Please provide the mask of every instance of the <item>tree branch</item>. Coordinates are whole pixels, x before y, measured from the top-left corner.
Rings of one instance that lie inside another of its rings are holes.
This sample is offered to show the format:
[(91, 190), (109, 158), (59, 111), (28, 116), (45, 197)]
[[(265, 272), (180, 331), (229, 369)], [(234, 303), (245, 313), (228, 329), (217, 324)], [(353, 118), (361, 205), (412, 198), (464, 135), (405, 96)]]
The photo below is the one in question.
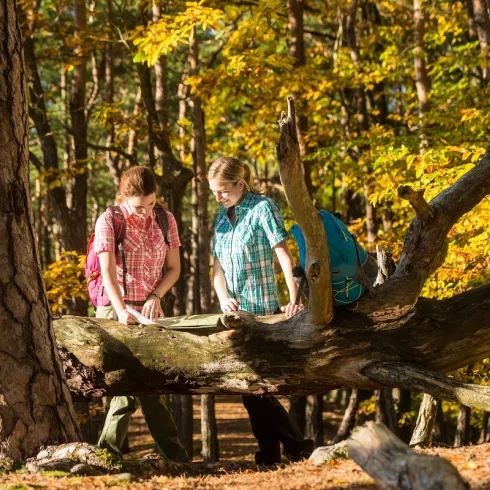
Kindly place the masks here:
[(94, 144), (87, 141), (86, 146), (93, 149), (108, 152), (114, 152), (124, 157), (131, 162), (132, 165), (138, 165), (138, 161), (135, 155), (131, 155), (118, 147), (114, 146), (106, 146)]
[(383, 363), (375, 363), (365, 368), (363, 371), (371, 380), (381, 384), (405, 389), (412, 391), (427, 393), (434, 397), (459, 403), (466, 406), (483, 410), (490, 411), (490, 387), (467, 383), (436, 373), (404, 363), (397, 363), (385, 362)]
[(403, 251), (394, 274), (383, 284), (376, 289), (376, 295), (371, 299), (363, 297), (359, 303), (358, 311), (367, 315), (371, 318), (388, 320), (399, 318), (409, 312), (417, 301), (419, 295), (426, 280), (443, 262), (447, 251), (447, 234), (458, 219), (469, 211), (490, 193), (490, 146), (477, 165), (446, 190), (442, 192), (427, 205), (433, 210), (433, 217), (429, 220), (417, 215), (411, 224), (405, 238)]
[(399, 197), (403, 199), (408, 200), (414, 209), (417, 215), (421, 217), (422, 220), (428, 221), (434, 217), (434, 211), (430, 205), (426, 201), (423, 197), (424, 191), (414, 191), (411, 187), (407, 186), (400, 186), (398, 189), (398, 193)]
[(29, 159), (31, 162), (39, 172), (42, 172), (44, 169), (44, 167), (42, 163), (38, 157), (31, 151), (29, 151)]
[(315, 325), (325, 325), (330, 321), (333, 315), (333, 304), (328, 244), (320, 216), (309, 197), (305, 182), (303, 168), (301, 162), (300, 151), (296, 126), (295, 110), (293, 98), (288, 96), (288, 117), (283, 114), (278, 122), (280, 129), (280, 137), (277, 147), (277, 154), (281, 179), (289, 206), (294, 218), (304, 233), (307, 251), (305, 270), (310, 289), (309, 304), (309, 321)]

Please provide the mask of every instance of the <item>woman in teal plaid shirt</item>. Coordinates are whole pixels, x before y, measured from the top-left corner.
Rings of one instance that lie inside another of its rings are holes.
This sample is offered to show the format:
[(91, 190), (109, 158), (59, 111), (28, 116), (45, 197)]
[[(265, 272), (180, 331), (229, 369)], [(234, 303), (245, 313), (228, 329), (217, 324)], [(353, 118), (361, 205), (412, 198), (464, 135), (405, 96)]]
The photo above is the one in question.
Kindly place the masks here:
[[(214, 285), (223, 313), (240, 309), (256, 315), (271, 315), (284, 310), (288, 318), (303, 307), (295, 304), (297, 288), (292, 276), (293, 260), (287, 242), (289, 235), (284, 226), (284, 222), (277, 205), (273, 200), (259, 194), (252, 186), (250, 168), (234, 157), (221, 157), (211, 164), (208, 174), (210, 189), (222, 206), (215, 222), (213, 245), (214, 267)], [(285, 455), (292, 461), (297, 461), (311, 451), (311, 441), (304, 441), (298, 429), (281, 404), (273, 397), (244, 396), (243, 400), (250, 417), (252, 428), (260, 448), (255, 457), (257, 464), (273, 464), (281, 461), (279, 441), (283, 443)], [(274, 266), (274, 251), (285, 276), (290, 302), (281, 308)]]

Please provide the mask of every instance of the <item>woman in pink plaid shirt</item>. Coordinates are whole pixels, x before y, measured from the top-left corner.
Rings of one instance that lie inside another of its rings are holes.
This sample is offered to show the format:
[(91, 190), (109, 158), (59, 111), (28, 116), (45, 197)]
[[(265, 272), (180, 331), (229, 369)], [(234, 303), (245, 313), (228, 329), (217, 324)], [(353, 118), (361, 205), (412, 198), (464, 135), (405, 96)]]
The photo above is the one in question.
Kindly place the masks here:
[[(120, 253), (116, 253), (116, 244), (113, 215), (109, 209), (97, 219), (95, 231), (94, 249), (99, 258), (104, 287), (111, 302), (110, 306), (97, 306), (96, 316), (100, 318), (114, 318), (125, 324), (132, 324), (136, 321), (125, 308), (128, 303), (152, 320), (163, 316), (161, 300), (167, 291), (173, 286), (180, 274), (179, 238), (176, 222), (172, 214), (166, 210), (168, 225), (168, 246), (158, 223), (154, 208), (157, 203), (155, 177), (149, 168), (137, 166), (131, 168), (122, 174), (117, 200), (126, 221), (126, 232), (123, 242), (126, 265), (126, 295), (123, 291), (123, 272)], [(128, 430), (131, 415), (140, 405), (151, 433), (156, 443), (159, 453), (169, 459), (177, 461), (187, 461), (188, 457), (179, 440), (174, 420), (167, 407), (163, 397), (147, 396), (119, 396), (112, 399), (109, 411), (98, 444), (113, 453), (119, 454)], [(161, 272), (165, 263), (165, 273)]]
[[(150, 319), (156, 319), (163, 316), (161, 305), (161, 299), (177, 280), (180, 274), (180, 257), (179, 252), (180, 242), (176, 222), (172, 214), (167, 211), (169, 247), (167, 247), (155, 214), (154, 208), (157, 203), (156, 196), (156, 183), (152, 172), (147, 167), (133, 167), (123, 173), (117, 196), (117, 201), (126, 220), (126, 233), (123, 244), (126, 260), (127, 273), (126, 277), (127, 289), (126, 296), (123, 295), (123, 272), (120, 254), (115, 253), (116, 248), (112, 213), (108, 210), (98, 218), (95, 229), (94, 251), (99, 257), (104, 286), (112, 304), (108, 307), (98, 307), (97, 314), (106, 317), (108, 312), (103, 308), (110, 308), (120, 322), (126, 324), (136, 323), (134, 319), (126, 310), (126, 305), (130, 304)], [(166, 271), (162, 276), (162, 268), (165, 263)]]

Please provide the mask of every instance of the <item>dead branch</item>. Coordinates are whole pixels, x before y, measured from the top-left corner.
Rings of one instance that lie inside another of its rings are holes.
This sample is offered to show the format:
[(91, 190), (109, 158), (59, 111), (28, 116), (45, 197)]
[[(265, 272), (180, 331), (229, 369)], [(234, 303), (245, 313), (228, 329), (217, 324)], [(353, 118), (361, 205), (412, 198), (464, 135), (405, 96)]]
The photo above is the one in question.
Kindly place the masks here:
[(417, 215), (420, 216), (422, 220), (429, 221), (434, 215), (434, 211), (424, 198), (423, 195), (425, 190), (416, 191), (412, 188), (408, 186), (400, 186), (398, 189), (398, 193), (399, 197), (403, 199), (408, 200), (414, 209)]
[(279, 125), (281, 134), (277, 147), (277, 153), (280, 169), (281, 179), (288, 202), (294, 218), (304, 233), (307, 250), (307, 256), (305, 270), (310, 289), (309, 304), (309, 320), (311, 324), (322, 326), (328, 323), (333, 315), (333, 304), (328, 244), (320, 216), (309, 197), (304, 178), (304, 171), (301, 161), (299, 144), (296, 126), (294, 99), (289, 95), (288, 100), (288, 115), (281, 114)]

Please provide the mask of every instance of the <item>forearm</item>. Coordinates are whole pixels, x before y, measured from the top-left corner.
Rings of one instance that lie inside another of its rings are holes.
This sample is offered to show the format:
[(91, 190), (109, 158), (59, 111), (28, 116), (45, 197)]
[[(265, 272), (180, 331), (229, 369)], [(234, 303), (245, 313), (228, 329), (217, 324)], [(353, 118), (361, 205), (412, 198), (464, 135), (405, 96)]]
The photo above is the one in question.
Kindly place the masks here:
[(121, 290), (117, 281), (117, 273), (114, 267), (114, 270), (108, 269), (103, 269), (101, 272), (103, 280), (103, 284), (111, 303), (115, 310), (118, 315), (122, 311), (126, 309), (126, 307)]
[(299, 287), (295, 282), (293, 276), (292, 270), (294, 266), (293, 258), (286, 243), (282, 241), (275, 249), (282, 270), (284, 274), (285, 279), (288, 290), (291, 304), (295, 302), (297, 294)]
[(215, 289), (217, 295), (220, 302), (223, 302), (227, 297), (228, 299), (229, 295), (226, 285), (226, 281), (222, 273), (216, 274), (215, 272), (213, 280), (213, 285)]
[(165, 295), (177, 281), (179, 277), (180, 273), (180, 268), (176, 267), (171, 267), (170, 269), (168, 266), (161, 280), (155, 288), (154, 287), (153, 293), (157, 295), (158, 297), (163, 298)]
[[(288, 290), (290, 299), (290, 302), (293, 303), (296, 301), (297, 294), (299, 289), (299, 287), (294, 280), (292, 272), (292, 268), (294, 267), (293, 261), (292, 260), (286, 265), (287, 269), (283, 269)], [(290, 271), (290, 273), (286, 273), (286, 270)]]

